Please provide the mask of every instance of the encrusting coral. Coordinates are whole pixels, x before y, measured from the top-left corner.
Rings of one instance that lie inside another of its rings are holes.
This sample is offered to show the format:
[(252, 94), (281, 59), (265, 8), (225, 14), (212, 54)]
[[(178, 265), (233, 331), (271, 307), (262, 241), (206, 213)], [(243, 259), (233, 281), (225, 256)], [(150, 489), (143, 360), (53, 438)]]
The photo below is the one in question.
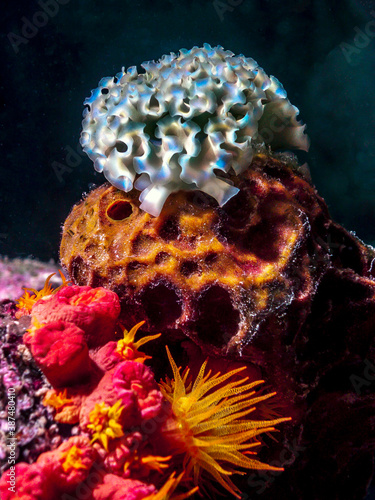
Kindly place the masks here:
[(41, 368), (43, 372), (53, 387), (64, 387), (73, 384), (82, 377), (84, 379), (90, 372), (90, 359), (84, 331), (73, 323), (61, 321), (54, 321), (32, 331), (27, 332), (24, 336), (24, 343), (30, 350), (36, 362)]
[(78, 287), (75, 285), (63, 288), (56, 293), (36, 302), (32, 309), (32, 318), (42, 325), (44, 322), (61, 321), (73, 323), (84, 331), (85, 335), (85, 339), (90, 347), (96, 347), (106, 343), (114, 337), (114, 330), (120, 311), (120, 306), (118, 298), (116, 294), (104, 288)]
[[(6, 473), (0, 480), (1, 499), (7, 500), (26, 497), (30, 500), (51, 500), (62, 495), (74, 495), (83, 488), (90, 489), (90, 499), (184, 500), (202, 488), (210, 497), (211, 484), (224, 487), (233, 495), (238, 496), (238, 488), (227, 476), (242, 469), (261, 469), (280, 470), (247, 457), (253, 447), (260, 444), (254, 439), (258, 434), (274, 430), (273, 426), (290, 419), (282, 418), (266, 421), (249, 420), (248, 416), (256, 403), (267, 399), (274, 394), (256, 396), (253, 390), (261, 381), (246, 383), (248, 378), (233, 380), (234, 375), (244, 370), (245, 366), (223, 375), (204, 373), (206, 362), (202, 367), (195, 381), (188, 382), (189, 369), (185, 370), (182, 378), (167, 348), (174, 377), (158, 385), (151, 369), (144, 362), (151, 359), (140, 350), (142, 344), (159, 339), (160, 335), (142, 337), (135, 342), (135, 336), (141, 327), (142, 321), (129, 331), (123, 329), (123, 338), (116, 341), (109, 340), (105, 346), (88, 348), (82, 331), (81, 298), (97, 296), (101, 292), (71, 285), (64, 288), (64, 297), (69, 297), (69, 317), (72, 322), (77, 317), (77, 324), (54, 319), (40, 326), (33, 313), (40, 314), (39, 300), (45, 306), (52, 298), (41, 298), (30, 308), (34, 326), (23, 336), (40, 367), (55, 387), (45, 396), (44, 404), (51, 406), (63, 422), (62, 411), (72, 409), (79, 425), (79, 434), (70, 437), (54, 450), (41, 454), (34, 464), (16, 464), (17, 496), (9, 492)], [(107, 370), (102, 370), (96, 363), (104, 353), (114, 356)], [(85, 363), (75, 349), (84, 342)], [(90, 479), (95, 470), (100, 478), (93, 487)], [(91, 314), (95, 317), (97, 313), (94, 302)], [(71, 413), (67, 412), (65, 421), (70, 422)], [(149, 425), (156, 427), (151, 433), (147, 430)], [(201, 477), (208, 482), (201, 485)], [(91, 338), (91, 347), (97, 343)], [(76, 366), (72, 360), (81, 360)], [(53, 298), (59, 296), (61, 289)]]

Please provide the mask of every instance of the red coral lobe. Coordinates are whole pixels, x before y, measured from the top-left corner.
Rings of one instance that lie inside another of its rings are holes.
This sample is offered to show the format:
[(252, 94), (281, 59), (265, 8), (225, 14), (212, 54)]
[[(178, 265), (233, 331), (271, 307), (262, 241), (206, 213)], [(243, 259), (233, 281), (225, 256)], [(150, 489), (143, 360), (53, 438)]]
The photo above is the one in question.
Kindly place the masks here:
[[(35, 464), (18, 463), (15, 468), (4, 472), (0, 480), (0, 498), (3, 500), (49, 500), (54, 497), (53, 492), (53, 488), (50, 482), (46, 480), (41, 467)], [(12, 480), (13, 476), (15, 479), (15, 485), (13, 485)]]
[(124, 479), (112, 474), (108, 474), (104, 478), (103, 484), (99, 485), (93, 492), (93, 496), (95, 500), (141, 500), (156, 491), (154, 485), (149, 485), (138, 480)]
[(76, 384), (86, 378), (90, 372), (90, 360), (84, 332), (75, 324), (63, 321), (54, 321), (32, 332), (26, 333), (23, 338), (24, 342), (31, 351), (37, 363), (41, 368), (43, 372), (54, 387), (63, 387)]
[(41, 300), (36, 303), (32, 309), (32, 315), (38, 322), (43, 323), (59, 320), (73, 323), (83, 330), (89, 347), (93, 347), (103, 345), (107, 342), (114, 339), (115, 324), (120, 313), (120, 305), (118, 296), (115, 293), (103, 288), (92, 288), (88, 286), (74, 286), (62, 288), (59, 292), (45, 300)]
[(63, 443), (55, 450), (44, 453), (38, 458), (37, 463), (41, 468), (44, 479), (53, 483), (58, 490), (63, 492), (72, 491), (76, 486), (87, 478), (90, 470), (94, 462), (95, 456), (95, 451), (91, 446), (88, 438), (84, 436), (76, 436)]
[(150, 368), (139, 362), (126, 361), (119, 364), (115, 370), (113, 376), (113, 385), (116, 392), (123, 400), (128, 400), (130, 393), (136, 396), (138, 406), (142, 419), (147, 419), (155, 417), (160, 411), (163, 399), (162, 393), (158, 389), (153, 373)]

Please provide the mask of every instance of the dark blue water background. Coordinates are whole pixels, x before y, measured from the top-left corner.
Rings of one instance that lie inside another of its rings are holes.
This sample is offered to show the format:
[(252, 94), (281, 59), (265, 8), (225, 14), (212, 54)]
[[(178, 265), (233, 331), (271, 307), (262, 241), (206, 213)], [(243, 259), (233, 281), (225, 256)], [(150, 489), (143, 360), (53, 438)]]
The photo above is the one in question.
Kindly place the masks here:
[[(368, 243), (375, 243), (375, 2), (363, 0), (305, 0), (283, 1), (249, 0), (160, 0), (156, 1), (78, 0), (29, 0), (8, 3), (2, 14), (5, 25), (2, 31), (1, 130), (0, 191), (0, 255), (37, 257), (46, 260), (57, 257), (61, 225), (75, 202), (95, 184), (100, 185), (105, 179), (94, 171), (91, 161), (81, 153), (78, 144), (84, 100), (102, 77), (115, 75), (124, 66), (138, 65), (145, 60), (157, 59), (163, 54), (207, 42), (254, 58), (268, 73), (276, 76), (283, 84), (292, 103), (300, 109), (300, 116), (307, 125), (312, 144), (309, 154), (300, 159), (308, 161), (314, 182), (327, 202), (333, 217)], [(60, 176), (56, 174), (56, 164), (67, 166)]]

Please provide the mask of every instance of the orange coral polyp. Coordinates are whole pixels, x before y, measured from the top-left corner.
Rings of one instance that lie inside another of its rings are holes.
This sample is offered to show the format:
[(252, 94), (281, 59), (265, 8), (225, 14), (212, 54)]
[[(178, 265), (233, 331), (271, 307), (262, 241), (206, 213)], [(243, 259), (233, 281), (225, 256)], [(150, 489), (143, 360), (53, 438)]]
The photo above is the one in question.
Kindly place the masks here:
[(35, 289), (29, 288), (24, 288), (25, 292), (18, 300), (16, 303), (16, 305), (19, 310), (16, 314), (17, 319), (24, 314), (30, 314), (32, 308), (38, 300), (49, 296), (56, 293), (61, 289), (72, 282), (67, 280), (60, 269), (59, 273), (62, 279), (62, 285), (54, 289), (49, 283), (50, 279), (57, 273), (53, 273), (48, 276), (46, 280), (43, 288), (39, 291)]
[(138, 350), (140, 349), (138, 348), (150, 341), (154, 340), (160, 337), (162, 335), (160, 333), (152, 336), (147, 336), (140, 339), (136, 342), (134, 342), (135, 336), (138, 330), (146, 321), (142, 321), (134, 326), (129, 332), (123, 327), (123, 333), (124, 337), (117, 342), (117, 347), (116, 351), (123, 359), (128, 360), (134, 361), (142, 363), (146, 360), (153, 358)]
[(46, 406), (51, 406), (56, 409), (59, 409), (67, 405), (73, 404), (73, 399), (67, 398), (67, 389), (65, 388), (63, 392), (49, 391), (46, 396), (43, 400), (43, 404)]
[(173, 415), (174, 423), (169, 421), (165, 427), (165, 437), (170, 439), (178, 454), (184, 454), (183, 465), (187, 477), (193, 476), (194, 485), (200, 483), (202, 470), (211, 476), (229, 492), (239, 498), (240, 491), (228, 476), (234, 473), (243, 473), (238, 468), (250, 469), (283, 470), (279, 468), (270, 466), (247, 456), (254, 453), (250, 449), (260, 444), (255, 439), (257, 435), (275, 430), (274, 426), (291, 418), (280, 418), (272, 420), (257, 421), (244, 418), (253, 411), (257, 403), (273, 396), (275, 393), (254, 397), (255, 393), (252, 389), (264, 381), (255, 381), (247, 384), (248, 377), (228, 382), (226, 381), (246, 368), (244, 367), (233, 370), (223, 375), (219, 373), (211, 376), (211, 372), (204, 374), (207, 362), (203, 364), (194, 383), (188, 383), (189, 370), (185, 371), (182, 377), (167, 347), (167, 352), (174, 376), (174, 381), (161, 382), (160, 386), (164, 396), (170, 402)]
[(83, 291), (82, 293), (75, 295), (68, 299), (67, 303), (74, 306), (81, 305), (89, 305), (95, 302), (98, 302), (107, 295), (105, 290), (101, 288), (93, 289)]
[(62, 465), (64, 472), (68, 472), (72, 469), (88, 469), (87, 465), (82, 462), (82, 456), (84, 456), (84, 452), (74, 444), (71, 448), (64, 453), (65, 459)]
[(171, 460), (172, 456), (168, 456), (144, 455), (140, 454), (136, 451), (129, 460), (126, 461), (123, 468), (125, 474), (131, 467), (132, 469), (136, 468), (149, 471), (153, 470), (161, 473), (163, 470), (168, 468), (170, 464), (168, 462)]
[(175, 472), (173, 472), (168, 479), (161, 489), (146, 497), (142, 500), (184, 500), (190, 497), (199, 490), (199, 487), (197, 486), (187, 492), (176, 495), (174, 495), (174, 492), (179, 485), (184, 476), (183, 471), (177, 478)]
[(113, 439), (124, 436), (123, 430), (121, 425), (119, 422), (123, 408), (121, 405), (121, 400), (120, 400), (111, 407), (104, 403), (97, 403), (89, 415), (90, 423), (86, 427), (94, 432), (91, 442), (100, 441), (105, 450), (108, 451), (108, 443), (109, 439)]

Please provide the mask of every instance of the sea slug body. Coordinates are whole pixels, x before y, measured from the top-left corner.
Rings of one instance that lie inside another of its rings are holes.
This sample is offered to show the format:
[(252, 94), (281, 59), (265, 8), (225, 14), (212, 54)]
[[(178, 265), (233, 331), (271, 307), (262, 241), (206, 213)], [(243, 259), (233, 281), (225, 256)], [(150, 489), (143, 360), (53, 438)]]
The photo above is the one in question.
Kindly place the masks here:
[(158, 216), (169, 194), (181, 190), (200, 190), (215, 198), (221, 206), (239, 192), (228, 179), (227, 174), (231, 170), (238, 174), (248, 168), (253, 156), (255, 143), (269, 144), (273, 148), (308, 149), (308, 139), (304, 132), (305, 126), (297, 121), (298, 109), (290, 103), (283, 87), (274, 76), (268, 77), (253, 59), (235, 55), (219, 46), (212, 48), (208, 43), (201, 48), (181, 49), (179, 54), (164, 55), (160, 60), (142, 63), (143, 73), (139, 73), (134, 66), (123, 70), (114, 77), (103, 78), (90, 97), (86, 99), (81, 144), (99, 172), (103, 172), (108, 181), (119, 189), (128, 192), (134, 187), (140, 191), (141, 208), (154, 216)]

